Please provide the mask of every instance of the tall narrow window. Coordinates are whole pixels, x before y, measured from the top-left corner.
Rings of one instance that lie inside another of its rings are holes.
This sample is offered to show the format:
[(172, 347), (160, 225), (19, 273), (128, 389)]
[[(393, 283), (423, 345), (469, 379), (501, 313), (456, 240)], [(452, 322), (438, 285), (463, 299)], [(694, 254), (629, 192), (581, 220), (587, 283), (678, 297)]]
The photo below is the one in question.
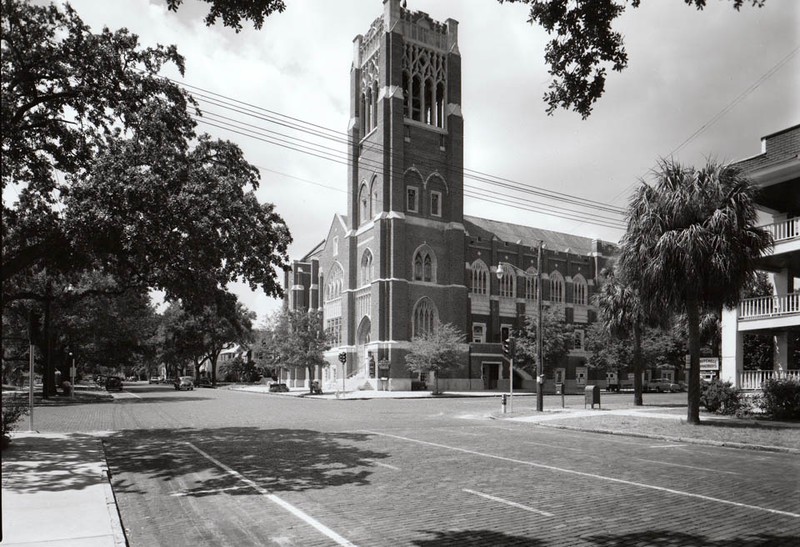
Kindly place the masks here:
[(409, 212), (418, 212), (418, 201), (417, 188), (408, 186), (406, 190), (407, 200), (406, 210)]
[(433, 84), (430, 79), (426, 79), (424, 85), (424, 112), (423, 121), (428, 124), (434, 124), (434, 95)]
[(515, 297), (516, 282), (516, 276), (512, 267), (505, 266), (506, 270), (503, 274), (499, 281), (499, 288), (500, 296), (504, 298), (511, 298)]
[(360, 285), (363, 286), (370, 284), (373, 278), (373, 257), (372, 252), (368, 249), (366, 249), (362, 256), (360, 273), (361, 281)]
[(558, 303), (564, 303), (564, 279), (560, 272), (555, 271), (550, 274), (550, 301)]
[(415, 75), (412, 79), (412, 88), (411, 111), (411, 118), (416, 121), (422, 121), (422, 82), (419, 76)]
[(536, 272), (535, 268), (531, 267), (526, 270), (527, 275), (525, 279), (525, 300), (537, 300), (537, 294), (536, 287), (537, 283)]
[(488, 295), (488, 287), (489, 271), (487, 265), (482, 260), (478, 259), (471, 265), (471, 293), (478, 295)]
[(443, 82), (438, 82), (436, 89), (436, 100), (435, 104), (436, 116), (436, 126), (444, 129), (444, 97), (445, 91)]
[(377, 127), (378, 113), (378, 97), (379, 99), (378, 85), (377, 81), (373, 83), (372, 90), (372, 109), (371, 120), (372, 124), (371, 129), (375, 129)]
[(411, 104), (411, 82), (409, 74), (407, 71), (403, 71), (402, 82), (404, 98), (404, 118), (410, 118)]
[(370, 217), (369, 204), (369, 196), (366, 184), (362, 184), (359, 194), (359, 198), (360, 220), (362, 223), (367, 221)]
[(581, 305), (588, 305), (588, 288), (586, 280), (581, 274), (577, 274), (573, 279), (573, 303)]
[(433, 191), (431, 193), (431, 204), (430, 211), (432, 216), (440, 217), (442, 215), (441, 208), (441, 192)]

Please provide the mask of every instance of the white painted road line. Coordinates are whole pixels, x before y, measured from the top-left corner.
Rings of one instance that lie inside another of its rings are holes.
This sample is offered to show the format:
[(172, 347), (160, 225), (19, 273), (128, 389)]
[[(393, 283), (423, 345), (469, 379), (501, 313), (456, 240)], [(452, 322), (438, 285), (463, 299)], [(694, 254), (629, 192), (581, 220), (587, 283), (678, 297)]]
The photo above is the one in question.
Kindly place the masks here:
[(584, 477), (658, 491), (681, 496), (743, 508), (771, 513), (794, 518), (800, 518), (800, 514), (741, 503), (673, 489), (584, 472), (543, 464), (474, 451), (457, 447), (385, 433), (363, 430), (364, 433), (387, 437), (415, 443), (498, 460)]
[(340, 545), (344, 546), (355, 547), (355, 545), (332, 530), (302, 511), (263, 488), (253, 481), (245, 477), (236, 471), (213, 457), (189, 442), (185, 442), (190, 448), (222, 469), (232, 476), (243, 482), (274, 503), (296, 516), (314, 528)]
[(554, 515), (550, 513), (542, 511), (511, 501), (507, 500), (487, 494), (475, 491), (468, 489), (461, 489), (465, 492), (473, 494), (490, 500), (535, 513), (548, 517), (553, 517)]
[(691, 469), (716, 473), (730, 474), (735, 475), (740, 475), (740, 473), (733, 472), (710, 468), (698, 467), (655, 460), (644, 459), (640, 458), (633, 458), (637, 460), (650, 463), (655, 463), (661, 465), (671, 466)]
[(397, 471), (401, 471), (401, 469), (400, 468), (389, 464), (383, 463), (374, 459), (365, 459), (365, 461), (369, 462), (375, 465), (391, 469)]
[(684, 447), (687, 445), (681, 444), (671, 444), (667, 445), (652, 445), (647, 448), (653, 449), (658, 448), (671, 448)]
[(522, 444), (523, 444), (553, 448), (560, 450), (582, 451), (579, 449), (568, 447), (537, 442), (531, 441), (523, 441)]

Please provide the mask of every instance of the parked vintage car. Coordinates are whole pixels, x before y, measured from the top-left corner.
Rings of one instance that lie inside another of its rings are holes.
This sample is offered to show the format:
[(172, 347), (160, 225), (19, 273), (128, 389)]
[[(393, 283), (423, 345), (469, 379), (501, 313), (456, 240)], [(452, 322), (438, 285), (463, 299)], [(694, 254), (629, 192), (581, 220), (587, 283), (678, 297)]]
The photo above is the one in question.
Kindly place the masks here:
[(679, 384), (672, 382), (668, 379), (662, 378), (657, 379), (652, 379), (647, 382), (647, 391), (668, 392), (677, 392), (682, 390)]
[(106, 377), (105, 388), (108, 391), (123, 391), (123, 386), (122, 381), (119, 377), (113, 376)]
[(149, 384), (157, 384), (161, 383), (161, 378), (158, 376), (151, 376), (149, 379)]
[(175, 390), (194, 390), (194, 382), (192, 376), (181, 376), (175, 380), (174, 385)]

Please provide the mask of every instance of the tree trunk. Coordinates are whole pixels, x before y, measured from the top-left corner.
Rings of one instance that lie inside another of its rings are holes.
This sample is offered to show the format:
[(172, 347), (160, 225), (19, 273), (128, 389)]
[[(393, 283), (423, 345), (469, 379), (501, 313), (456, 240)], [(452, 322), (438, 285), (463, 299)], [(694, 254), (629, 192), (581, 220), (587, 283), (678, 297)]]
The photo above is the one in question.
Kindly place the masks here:
[(689, 356), (688, 389), (687, 420), (689, 424), (700, 424), (699, 414), (700, 404), (700, 371), (699, 367), (700, 349), (700, 324), (699, 307), (696, 297), (690, 297), (687, 301), (686, 306), (687, 316)]
[(308, 365), (306, 366), (308, 373), (308, 381), (309, 393), (313, 393), (312, 382), (313, 384), (314, 376), (314, 366), (312, 365)]
[(634, 339), (633, 358), (634, 382), (634, 406), (643, 406), (642, 364), (642, 345), (641, 326), (638, 321), (633, 324), (633, 335)]
[(212, 386), (216, 388), (217, 380), (217, 359), (215, 356), (211, 361), (211, 378)]

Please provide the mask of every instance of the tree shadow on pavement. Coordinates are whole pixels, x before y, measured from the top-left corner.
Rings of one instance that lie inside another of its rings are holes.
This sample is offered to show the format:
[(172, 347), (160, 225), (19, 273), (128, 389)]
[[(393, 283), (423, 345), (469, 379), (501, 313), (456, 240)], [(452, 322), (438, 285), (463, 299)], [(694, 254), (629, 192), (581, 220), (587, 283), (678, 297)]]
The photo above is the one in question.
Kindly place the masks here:
[(414, 540), (411, 544), (422, 547), (449, 546), (483, 547), (490, 546), (495, 547), (518, 546), (535, 547), (545, 545), (542, 541), (528, 537), (514, 536), (501, 532), (489, 530), (459, 530), (457, 531), (419, 531), (426, 534), (432, 534), (436, 537), (426, 539)]
[(635, 532), (618, 535), (607, 534), (583, 537), (586, 543), (600, 547), (619, 547), (635, 545), (645, 545), (653, 547), (728, 547), (734, 545), (738, 547), (766, 547), (793, 546), (798, 544), (796, 536), (789, 535), (781, 536), (769, 534), (760, 534), (749, 536), (714, 540), (705, 536), (672, 531), (647, 531), (645, 532)]
[(99, 437), (83, 434), (67, 434), (55, 436), (15, 436), (9, 448), (3, 451), (2, 458), (3, 490), (12, 490), (19, 493), (30, 493), (54, 491), (81, 490), (104, 480), (100, 469), (104, 467), (104, 455)]
[(175, 393), (175, 396), (168, 395), (157, 397), (137, 398), (133, 397), (127, 398), (118, 398), (114, 400), (118, 404), (139, 404), (162, 403), (181, 403), (203, 401), (209, 400), (211, 398), (200, 395), (182, 396), (178, 396)]
[[(198, 496), (214, 495), (223, 490), (232, 495), (252, 495), (257, 493), (254, 488), (246, 487), (241, 476), (270, 492), (303, 491), (343, 485), (367, 485), (376, 461), (389, 455), (357, 446), (373, 436), (367, 434), (349, 433), (331, 433), (300, 429), (263, 429), (241, 426), (240, 428), (127, 431), (108, 437), (104, 441), (114, 489), (118, 493), (144, 493), (149, 489), (143, 484), (148, 481), (170, 481), (179, 479), (188, 487), (182, 489), (181, 496)], [(216, 461), (237, 472), (238, 476), (222, 468)]]

